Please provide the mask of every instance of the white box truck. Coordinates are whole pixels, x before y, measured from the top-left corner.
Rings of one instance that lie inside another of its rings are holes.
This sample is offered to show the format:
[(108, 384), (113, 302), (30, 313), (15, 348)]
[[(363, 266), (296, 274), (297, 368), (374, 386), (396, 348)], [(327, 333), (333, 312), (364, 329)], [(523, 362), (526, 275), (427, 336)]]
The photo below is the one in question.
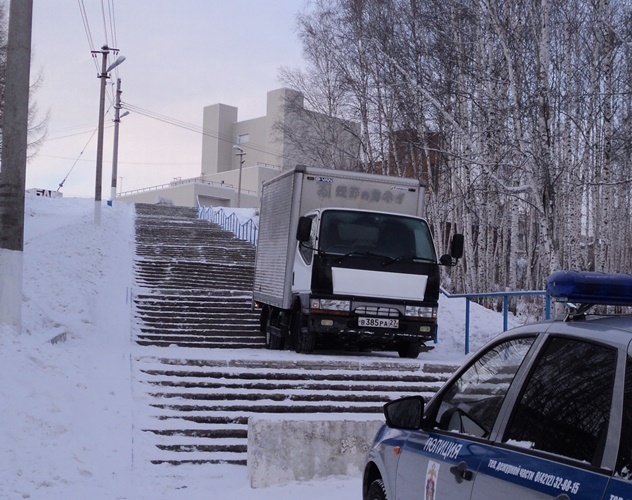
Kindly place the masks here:
[(297, 166), (264, 183), (262, 189), (253, 296), (254, 300), (261, 308), (261, 329), (269, 349), (292, 348), (301, 353), (311, 353), (316, 346), (397, 351), (401, 357), (416, 358), (420, 352), (433, 348), (425, 343), (436, 339), (440, 277), (439, 265), (453, 265), (462, 254), (463, 244), (462, 234), (453, 236), (450, 254), (438, 260), (429, 226), (421, 216), (424, 209), (424, 186), (419, 180), (354, 172)]

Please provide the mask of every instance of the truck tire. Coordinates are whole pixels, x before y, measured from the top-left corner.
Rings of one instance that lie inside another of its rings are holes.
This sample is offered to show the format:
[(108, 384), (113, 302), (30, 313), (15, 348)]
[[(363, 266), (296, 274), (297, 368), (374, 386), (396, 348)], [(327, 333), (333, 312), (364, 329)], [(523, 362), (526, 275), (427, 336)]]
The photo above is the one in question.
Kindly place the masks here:
[(297, 353), (310, 354), (314, 351), (315, 345), (315, 336), (313, 332), (309, 332), (306, 328), (301, 328), (301, 329), (298, 335), (296, 349), (295, 349)]
[(387, 500), (387, 497), (384, 484), (382, 479), (375, 479), (371, 484), (368, 491), (366, 500)]
[(269, 310), (269, 306), (266, 305), (262, 306), (259, 322), (260, 328), (260, 333), (265, 337), (267, 336), (266, 332), (267, 328), (268, 320), (270, 312)]
[(315, 334), (307, 329), (303, 324), (303, 316), (300, 308), (295, 308), (292, 315), (291, 326), (291, 334), (294, 340), (294, 348), (297, 353), (309, 354), (313, 352), (315, 347)]
[(283, 338), (276, 334), (271, 332), (269, 326), (271, 322), (273, 315), (273, 311), (268, 307), (270, 306), (265, 306), (262, 310), (260, 322), (262, 332), (265, 337), (266, 343), (266, 347), (271, 350), (283, 350)]
[(400, 344), (397, 351), (400, 357), (410, 359), (415, 359), (419, 356), (421, 349), (421, 342), (417, 341), (405, 341)]
[(271, 331), (266, 331), (266, 345), (269, 350), (283, 350), (283, 339), (279, 336), (270, 332)]

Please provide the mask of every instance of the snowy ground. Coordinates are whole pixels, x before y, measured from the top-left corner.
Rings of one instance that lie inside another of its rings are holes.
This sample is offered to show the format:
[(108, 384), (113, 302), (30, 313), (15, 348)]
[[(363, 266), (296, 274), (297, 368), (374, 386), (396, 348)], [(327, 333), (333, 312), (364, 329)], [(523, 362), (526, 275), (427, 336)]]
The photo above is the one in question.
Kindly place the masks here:
[[(257, 499), (346, 500), (360, 497), (360, 478), (339, 478), (258, 489), (249, 488), (245, 466), (150, 466), (134, 458), (135, 421), (131, 378), (130, 357), (144, 350), (130, 341), (131, 323), (129, 298), (133, 279), (133, 206), (121, 203), (102, 208), (101, 225), (94, 225), (94, 202), (86, 199), (48, 199), (27, 195), (26, 205), (22, 334), (0, 325), (0, 406), (2, 413), (0, 428), (0, 499), (56, 499), (65, 498), (118, 499)], [(464, 361), (464, 300), (442, 298), (440, 305), (440, 342), (433, 352), (421, 355), (419, 360), (445, 360), (459, 362)], [(473, 305), (470, 346), (473, 351), (502, 329), (502, 316)], [(261, 351), (221, 352), (222, 356), (259, 357)]]

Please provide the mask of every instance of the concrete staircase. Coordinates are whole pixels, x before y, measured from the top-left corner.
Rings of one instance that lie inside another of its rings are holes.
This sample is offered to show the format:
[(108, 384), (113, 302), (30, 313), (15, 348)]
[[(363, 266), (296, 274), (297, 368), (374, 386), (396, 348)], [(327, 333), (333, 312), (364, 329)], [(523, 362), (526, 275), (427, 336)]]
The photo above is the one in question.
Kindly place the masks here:
[(226, 463), (246, 465), (247, 451), (247, 426), (249, 416), (255, 414), (321, 414), (329, 416), (333, 414), (363, 414), (374, 417), (381, 414), (384, 402), (407, 395), (420, 394), (429, 398), (454, 370), (454, 366), (433, 364), (424, 366), (419, 363), (403, 362), (398, 359), (321, 359), (307, 358), (295, 360), (263, 359), (212, 360), (173, 358), (139, 358), (134, 362), (143, 384), (142, 396), (150, 409), (143, 427), (144, 449), (155, 450), (145, 460), (155, 463)]
[(136, 322), (135, 341), (141, 345), (228, 348), (265, 348), (265, 340), (259, 329), (259, 311), (252, 311), (252, 287), (255, 249), (251, 244), (235, 238), (232, 233), (197, 217), (197, 211), (192, 208), (137, 204), (136, 209), (136, 259), (135, 263), (136, 289), (134, 300)]
[(419, 394), (430, 397), (456, 367), (371, 354), (319, 353), (308, 356), (286, 351), (268, 351), (259, 329), (258, 312), (251, 309), (254, 256), (254, 247), (208, 221), (198, 220), (196, 210), (169, 206), (136, 205), (136, 250), (133, 336), (136, 343), (143, 347), (131, 359), (136, 407), (136, 424), (142, 431), (136, 439), (135, 459), (157, 464), (208, 463), (246, 464), (248, 417), (254, 414), (360, 414), (372, 417), (381, 413), (384, 402), (406, 395)]

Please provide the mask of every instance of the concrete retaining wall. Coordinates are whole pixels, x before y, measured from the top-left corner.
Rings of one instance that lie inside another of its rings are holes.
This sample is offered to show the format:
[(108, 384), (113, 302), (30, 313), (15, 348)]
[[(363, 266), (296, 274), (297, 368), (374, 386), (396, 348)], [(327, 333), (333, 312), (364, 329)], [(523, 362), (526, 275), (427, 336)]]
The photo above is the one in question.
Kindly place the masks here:
[(253, 416), (249, 417), (247, 467), (251, 488), (259, 488), (294, 481), (304, 481), (342, 475), (359, 477), (362, 473), (369, 447), (378, 429), (385, 421), (377, 416), (342, 416), (338, 419), (315, 415), (310, 417), (302, 416)]

